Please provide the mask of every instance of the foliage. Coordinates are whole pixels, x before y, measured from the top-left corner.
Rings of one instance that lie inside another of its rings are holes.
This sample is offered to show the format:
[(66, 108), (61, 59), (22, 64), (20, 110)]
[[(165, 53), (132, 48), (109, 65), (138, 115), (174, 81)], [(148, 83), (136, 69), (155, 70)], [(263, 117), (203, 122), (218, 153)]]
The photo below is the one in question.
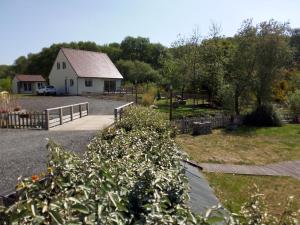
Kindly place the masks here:
[(153, 87), (149, 87), (151, 88), (148, 88), (148, 91), (142, 95), (142, 105), (144, 106), (148, 106), (152, 105), (154, 101), (157, 94), (157, 89)]
[(293, 197), (289, 197), (287, 204), (284, 208), (284, 210), (281, 215), (280, 215), (276, 217), (272, 215), (269, 213), (265, 203), (265, 197), (264, 195), (260, 193), (260, 192), (256, 185), (255, 188), (256, 189), (255, 193), (251, 195), (250, 199), (243, 205), (241, 209), (241, 213), (243, 216), (242, 221), (245, 220), (244, 224), (252, 225), (259, 224), (284, 224), (289, 225), (296, 224), (298, 223), (296, 217), (297, 217), (297, 213), (292, 210), (291, 211), (291, 206)]
[(10, 76), (11, 77), (13, 75), (12, 66), (6, 65), (0, 65), (0, 79), (3, 78)]
[(245, 124), (251, 126), (281, 126), (281, 120), (279, 117), (278, 113), (277, 113), (272, 105), (264, 105), (262, 106), (258, 106), (254, 111), (249, 114), (245, 116)]
[(294, 29), (293, 28), (290, 40), (290, 45), (294, 48), (296, 52), (295, 57), (296, 60), (300, 60), (300, 29), (298, 28)]
[(234, 212), (235, 214), (242, 215), (242, 217), (238, 218), (239, 224), (263, 224), (270, 225), (297, 224), (297, 218), (299, 222), (300, 217), (299, 210), (300, 202), (298, 201), (300, 194), (299, 186), (300, 182), (299, 180), (289, 177), (259, 176), (252, 176), (212, 173), (207, 173), (206, 176), (213, 187), (218, 197), (224, 204), (226, 208)]
[(223, 85), (224, 85), (224, 78), (226, 71), (226, 66), (231, 55), (233, 46), (230, 41), (226, 40), (226, 39), (219, 36), (212, 36), (212, 38), (203, 41), (201, 46), (202, 68), (202, 77), (201, 79), (203, 88), (208, 92), (209, 102), (217, 101), (219, 96)]
[(0, 92), (1, 90), (4, 91), (11, 91), (12, 87), (12, 82), (10, 77), (5, 77), (7, 78), (0, 79)]
[(252, 25), (252, 20), (245, 20), (237, 34), (232, 40), (233, 44), (232, 51), (227, 63), (226, 69), (226, 73), (225, 78), (226, 82), (232, 86), (233, 90), (233, 105), (235, 113), (239, 115), (241, 110), (242, 104), (249, 97), (249, 93), (254, 83), (254, 78), (256, 58), (255, 56), (256, 44), (256, 29)]
[(260, 23), (257, 27), (257, 34), (256, 57), (256, 71), (254, 91), (256, 95), (258, 105), (268, 104), (270, 102), (272, 95), (272, 85), (278, 78), (278, 76), (283, 68), (284, 68), (291, 62), (292, 58), (292, 51), (289, 45), (288, 41), (286, 37), (289, 31), (289, 27), (287, 23), (282, 24), (272, 20), (269, 21)]
[[(165, 62), (164, 72), (166, 73), (167, 77), (171, 78), (170, 80), (171, 84), (177, 88), (179, 83), (182, 94), (187, 87), (193, 92), (200, 88), (199, 84), (201, 63), (200, 52), (201, 37), (198, 30), (194, 30), (191, 36), (187, 38), (179, 35), (179, 39), (172, 44), (172, 49), (173, 59)], [(180, 76), (177, 78), (173, 77), (175, 76)]]
[(234, 112), (235, 108), (235, 104), (234, 100), (235, 94), (233, 87), (230, 85), (223, 85), (219, 91), (219, 93), (220, 101), (224, 109), (230, 112)]
[(284, 103), (286, 102), (288, 97), (289, 85), (287, 80), (283, 79), (281, 80), (277, 80), (279, 81), (274, 82), (272, 89), (275, 101), (280, 103)]
[(288, 101), (289, 103), (290, 109), (295, 113), (300, 113), (300, 90), (295, 91), (294, 93), (290, 94)]
[(197, 222), (197, 218), (190, 211), (187, 205), (188, 196), (187, 189), (187, 181), (180, 160), (184, 157), (170, 136), (171, 128), (163, 117), (149, 109), (134, 108), (127, 111), (123, 121), (117, 124), (115, 128), (111, 128), (95, 137), (88, 146), (88, 150), (82, 158), (73, 153), (64, 151), (60, 146), (50, 142), (49, 147), (50, 155), (49, 170), (45, 180), (38, 182), (42, 177), (34, 176), (23, 180), (18, 184), (18, 188), (22, 188), (20, 200), (4, 211), (5, 224), (119, 224), (184, 224)]
[(120, 46), (122, 50), (122, 59), (127, 60), (136, 61), (141, 61), (149, 64), (156, 69), (161, 67), (160, 62), (160, 58), (164, 56), (166, 52), (165, 47), (160, 44), (150, 43), (150, 42), (149, 38), (139, 37), (134, 38), (129, 36), (130, 37), (127, 37), (121, 42)]
[(120, 59), (122, 60), (117, 61), (116, 64), (117, 67), (123, 75), (125, 80), (129, 81), (130, 82), (135, 83), (135, 80), (140, 83), (151, 82), (157, 82), (159, 79), (159, 73), (155, 70), (149, 64), (139, 61), (135, 60), (135, 61)]

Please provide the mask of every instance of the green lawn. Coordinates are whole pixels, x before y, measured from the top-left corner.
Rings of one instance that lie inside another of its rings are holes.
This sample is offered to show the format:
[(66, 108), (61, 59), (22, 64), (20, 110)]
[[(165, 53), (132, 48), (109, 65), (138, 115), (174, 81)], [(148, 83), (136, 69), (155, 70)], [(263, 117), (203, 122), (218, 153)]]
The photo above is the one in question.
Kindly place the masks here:
[[(183, 135), (179, 135), (176, 140), (184, 151), (188, 153), (193, 160), (200, 162), (209, 162), (241, 164), (256, 164), (260, 165), (270, 163), (291, 160), (300, 160), (300, 124), (289, 124), (281, 127), (258, 128), (252, 127), (242, 127), (234, 132), (227, 132), (223, 129), (214, 130), (213, 134), (200, 136)], [(266, 198), (266, 202), (270, 209), (270, 213), (279, 214), (283, 208), (282, 204), (284, 204), (289, 196), (294, 196), (295, 201), (294, 210), (300, 209), (300, 181), (290, 177), (249, 176), (213, 173), (204, 173), (216, 194), (221, 201), (227, 208), (233, 212), (238, 212), (241, 206), (255, 191), (254, 186), (255, 183)]]
[(287, 177), (279, 177), (257, 176), (232, 175), (228, 174), (224, 174), (206, 173), (205, 175), (213, 189), (215, 190), (215, 193), (226, 208), (233, 212), (238, 212), (240, 208), (250, 197), (255, 191), (254, 184), (256, 184), (259, 189), (260, 193), (264, 194), (266, 203), (270, 212), (275, 215), (277, 215), (282, 212), (284, 204), (286, 204), (287, 200), (290, 196), (294, 196), (294, 203), (292, 208), (296, 211), (300, 209), (300, 181), (293, 178)]
[[(193, 105), (193, 99), (188, 99), (186, 105), (181, 105), (177, 108), (173, 108), (173, 119), (181, 118), (186, 117), (196, 117), (210, 115), (214, 116), (215, 115), (224, 112), (223, 110), (214, 109), (212, 108), (198, 107), (194, 108)], [(162, 99), (164, 100), (155, 101), (154, 104), (158, 106), (158, 110), (161, 112), (165, 113), (169, 113), (170, 108), (169, 103), (170, 105), (170, 100), (168, 99)], [(199, 104), (203, 102), (199, 101)], [(175, 99), (172, 101), (175, 102)]]
[(188, 134), (177, 136), (177, 142), (195, 161), (202, 162), (230, 163), (237, 164), (256, 164), (258, 165), (283, 161), (294, 160), (300, 160), (300, 124), (289, 124), (281, 127), (257, 128), (242, 127), (238, 130), (234, 132), (227, 132), (222, 129), (214, 130), (213, 134), (201, 136), (192, 136)]

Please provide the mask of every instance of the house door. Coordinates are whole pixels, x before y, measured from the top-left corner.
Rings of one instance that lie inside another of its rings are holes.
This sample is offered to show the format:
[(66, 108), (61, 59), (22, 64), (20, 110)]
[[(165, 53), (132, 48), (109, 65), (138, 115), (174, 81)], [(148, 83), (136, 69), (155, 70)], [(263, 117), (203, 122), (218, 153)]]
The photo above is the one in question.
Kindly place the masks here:
[(65, 94), (68, 94), (68, 83), (66, 78), (65, 81)]

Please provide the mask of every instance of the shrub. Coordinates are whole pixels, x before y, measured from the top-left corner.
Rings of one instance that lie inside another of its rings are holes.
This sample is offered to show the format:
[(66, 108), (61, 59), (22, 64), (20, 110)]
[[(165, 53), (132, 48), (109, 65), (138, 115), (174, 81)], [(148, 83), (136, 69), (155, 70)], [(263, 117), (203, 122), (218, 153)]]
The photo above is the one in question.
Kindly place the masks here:
[(123, 119), (118, 123), (116, 125), (117, 128), (122, 128), (126, 130), (127, 131), (135, 130), (139, 130), (144, 128), (147, 127), (147, 129), (156, 131), (158, 133), (169, 133), (172, 137), (175, 133), (165, 115), (154, 110), (143, 107), (131, 107), (125, 111), (123, 115), (124, 115)]
[(246, 125), (255, 126), (281, 126), (282, 124), (277, 112), (274, 109), (272, 105), (264, 105), (266, 106), (261, 106), (257, 107), (254, 111), (249, 114), (245, 116), (245, 120), (244, 121)]
[[(116, 127), (109, 129), (95, 137), (88, 146), (88, 150), (82, 158), (73, 153), (64, 151), (62, 147), (53, 143), (49, 144), (50, 157), (47, 179), (43, 182), (38, 182), (42, 176), (35, 176), (25, 179), (18, 184), (18, 188), (22, 188), (20, 200), (10, 207), (2, 210), (2, 223), (7, 224), (187, 224), (196, 223), (197, 219), (191, 212), (187, 204), (188, 196), (188, 184), (180, 161), (184, 156), (170, 137), (170, 128), (160, 115), (152, 110), (138, 107), (128, 110), (123, 122), (118, 123)], [(136, 121), (137, 115), (144, 116)], [(138, 125), (133, 124), (134, 119)], [(144, 120), (147, 116), (151, 117)]]
[(298, 90), (296, 91), (290, 95), (288, 100), (291, 111), (294, 111), (292, 112), (300, 114), (300, 90)]
[(156, 94), (157, 92), (156, 88), (152, 87), (151, 86), (145, 94), (143, 94), (142, 99), (142, 105), (144, 106), (148, 106), (152, 105), (155, 99)]

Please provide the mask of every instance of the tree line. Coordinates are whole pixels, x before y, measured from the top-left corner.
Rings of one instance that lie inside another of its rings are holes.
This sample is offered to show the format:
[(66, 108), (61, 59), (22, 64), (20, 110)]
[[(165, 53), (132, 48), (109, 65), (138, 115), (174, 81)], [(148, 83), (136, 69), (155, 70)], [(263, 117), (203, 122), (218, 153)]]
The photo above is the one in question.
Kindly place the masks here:
[(291, 29), (288, 23), (281, 23), (274, 20), (265, 21), (258, 24), (253, 24), (253, 20), (249, 19), (244, 21), (239, 29), (233, 37), (226, 37), (221, 34), (220, 29), (217, 25), (212, 25), (209, 34), (204, 37), (196, 30), (188, 37), (179, 36), (169, 48), (159, 43), (151, 43), (149, 38), (139, 37), (127, 37), (120, 43), (113, 43), (105, 45), (98, 45), (93, 42), (77, 42), (54, 44), (47, 48), (43, 48), (40, 53), (18, 57), (12, 66), (0, 66), (0, 77), (17, 73), (42, 74), (46, 79), (60, 48), (64, 47), (101, 52), (107, 53), (124, 77), (124, 82), (134, 83), (136, 81), (140, 83), (152, 82), (164, 88), (171, 84), (178, 91), (182, 93), (188, 92), (192, 93), (205, 92), (208, 97), (208, 101), (213, 104), (220, 104), (233, 110), (239, 114), (243, 106), (251, 101), (260, 106), (274, 100), (281, 102), (285, 101), (289, 92), (300, 88), (300, 79), (299, 65), (300, 53), (300, 29)]

